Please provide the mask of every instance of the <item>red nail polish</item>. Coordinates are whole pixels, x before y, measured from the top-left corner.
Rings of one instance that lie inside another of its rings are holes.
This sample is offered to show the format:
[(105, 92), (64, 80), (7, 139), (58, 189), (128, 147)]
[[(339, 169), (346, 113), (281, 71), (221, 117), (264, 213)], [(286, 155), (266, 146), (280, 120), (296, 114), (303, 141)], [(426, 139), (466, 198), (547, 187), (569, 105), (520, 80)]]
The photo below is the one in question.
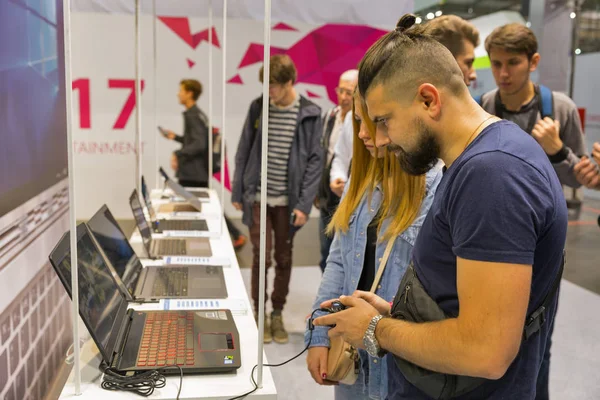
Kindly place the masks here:
[(326, 379), (327, 378), (327, 374), (325, 373), (323, 373), (322, 376), (323, 379)]

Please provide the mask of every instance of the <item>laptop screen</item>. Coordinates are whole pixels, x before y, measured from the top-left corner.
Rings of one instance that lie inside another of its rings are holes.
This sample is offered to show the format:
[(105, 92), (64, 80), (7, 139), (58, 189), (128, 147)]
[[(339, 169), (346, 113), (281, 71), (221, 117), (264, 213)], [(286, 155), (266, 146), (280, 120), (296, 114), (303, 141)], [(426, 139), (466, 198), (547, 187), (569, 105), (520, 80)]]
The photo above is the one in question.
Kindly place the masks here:
[(141, 181), (141, 185), (142, 197), (143, 197), (152, 223), (156, 223), (156, 214), (151, 202), (149, 193), (148, 188), (146, 184), (145, 178), (142, 175)]
[[(104, 259), (95, 244), (84, 224), (80, 224), (77, 229), (78, 237), (77, 247), (78, 251), (78, 259), (79, 313), (106, 360), (110, 360), (114, 347), (117, 333), (123, 320), (119, 317), (127, 306), (127, 302), (119, 290)], [(69, 233), (67, 232), (50, 256), (50, 260), (70, 295), (72, 291), (71, 278), (71, 267)], [(115, 333), (111, 341), (111, 333)]]
[(116, 220), (105, 204), (87, 223), (89, 228), (111, 264), (125, 285), (130, 294), (133, 295), (135, 290), (136, 285), (143, 267), (141, 263)]
[(150, 247), (152, 239), (150, 226), (149, 226), (144, 214), (142, 206), (140, 202), (137, 190), (134, 190), (130, 197), (130, 205), (138, 228), (142, 237), (142, 240), (147, 250), (148, 254), (150, 254)]

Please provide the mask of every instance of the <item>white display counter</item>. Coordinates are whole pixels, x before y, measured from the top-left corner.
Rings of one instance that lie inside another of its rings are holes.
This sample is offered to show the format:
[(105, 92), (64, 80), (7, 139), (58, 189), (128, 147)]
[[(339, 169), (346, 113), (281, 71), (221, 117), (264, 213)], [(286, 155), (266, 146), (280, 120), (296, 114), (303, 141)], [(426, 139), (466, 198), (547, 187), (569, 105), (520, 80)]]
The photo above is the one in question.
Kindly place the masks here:
[[(239, 396), (253, 389), (250, 377), (253, 367), (257, 364), (258, 346), (258, 333), (251, 306), (225, 222), (224, 219), (220, 238), (210, 238), (214, 259), (225, 259), (230, 262), (223, 268), (229, 298), (221, 301), (220, 306), (227, 309), (230, 305), (240, 337), (240, 347), (242, 359), (241, 366), (236, 372), (228, 374), (184, 375), (180, 398), (188, 400), (204, 399), (225, 400)], [(61, 399), (97, 400), (102, 398), (119, 399), (140, 399), (139, 395), (133, 393), (108, 391), (101, 388), (102, 377), (98, 368), (100, 361), (98, 350), (91, 339), (82, 347), (81, 362), (82, 396), (75, 396), (72, 372), (60, 396)], [(249, 399), (272, 400), (278, 397), (270, 369), (265, 366), (263, 374), (263, 387), (247, 397)], [(148, 399), (176, 399), (180, 379), (179, 375), (168, 376), (166, 387), (156, 390)], [(129, 307), (139, 310), (162, 310), (167, 306), (172, 309), (178, 305), (173, 301), (168, 302), (162, 301), (158, 303), (138, 304), (131, 303)], [(132, 246), (140, 257), (145, 254), (139, 233), (136, 229), (130, 240)], [(211, 194), (211, 202), (207, 204), (207, 210), (220, 209), (217, 197)], [(199, 308), (206, 306), (206, 302), (200, 299), (188, 302)], [(161, 265), (164, 261), (144, 260), (143, 265)], [(153, 198), (157, 196), (157, 192), (153, 192)]]

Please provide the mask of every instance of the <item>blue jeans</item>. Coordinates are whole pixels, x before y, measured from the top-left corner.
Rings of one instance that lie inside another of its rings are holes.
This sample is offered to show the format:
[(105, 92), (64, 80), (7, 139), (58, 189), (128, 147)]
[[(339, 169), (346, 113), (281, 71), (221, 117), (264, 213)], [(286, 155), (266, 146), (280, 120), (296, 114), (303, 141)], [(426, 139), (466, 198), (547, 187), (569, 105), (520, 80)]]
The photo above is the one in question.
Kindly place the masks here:
[(325, 234), (326, 229), (330, 222), (333, 214), (330, 210), (321, 209), (320, 212), (319, 233), (320, 237), (320, 250), (321, 254), (320, 267), (323, 273), (325, 269), (328, 257), (333, 238)]

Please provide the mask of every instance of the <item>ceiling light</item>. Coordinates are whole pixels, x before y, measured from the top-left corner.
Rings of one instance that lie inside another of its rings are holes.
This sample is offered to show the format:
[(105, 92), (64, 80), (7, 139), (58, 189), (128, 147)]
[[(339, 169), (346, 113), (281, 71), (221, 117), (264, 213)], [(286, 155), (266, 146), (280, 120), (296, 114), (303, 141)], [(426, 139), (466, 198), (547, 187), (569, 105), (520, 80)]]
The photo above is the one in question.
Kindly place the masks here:
[(419, 17), (416, 17), (416, 24), (420, 24), (422, 21), (423, 20)]
[(426, 17), (427, 17), (428, 20), (430, 20), (434, 18), (435, 17), (434, 13), (430, 12), (431, 13), (428, 13)]
[(577, 18), (576, 17), (576, 13), (575, 12), (571, 12), (570, 14), (570, 18), (573, 19)]
[(437, 10), (439, 11), (436, 11), (435, 15), (436, 17), (440, 17), (443, 13), (441, 10)]
[(575, 50), (575, 54), (577, 55), (581, 54), (581, 50), (582, 49), (578, 48), (576, 49)]

